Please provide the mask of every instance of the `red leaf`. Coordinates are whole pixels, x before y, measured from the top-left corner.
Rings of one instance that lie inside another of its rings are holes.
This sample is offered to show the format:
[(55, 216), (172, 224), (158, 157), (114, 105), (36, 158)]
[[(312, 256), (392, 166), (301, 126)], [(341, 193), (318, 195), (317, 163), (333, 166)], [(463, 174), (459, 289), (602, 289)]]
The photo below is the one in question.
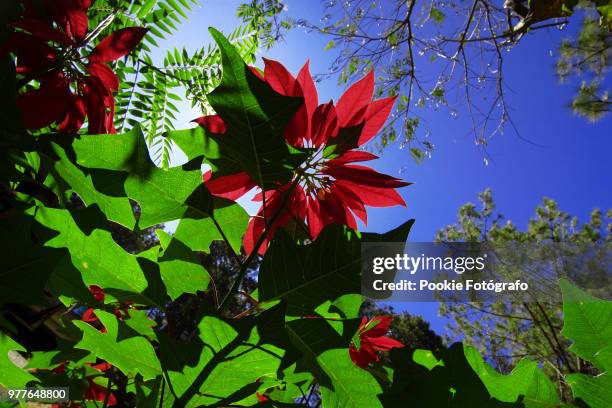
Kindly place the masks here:
[(103, 289), (96, 285), (90, 285), (88, 289), (93, 296), (95, 300), (99, 302), (103, 302), (105, 297), (105, 293), (104, 293)]
[(14, 26), (20, 28), (29, 32), (35, 36), (47, 40), (57, 42), (63, 45), (68, 45), (72, 44), (72, 40), (67, 35), (60, 31), (54, 29), (46, 23), (34, 18), (23, 18), (15, 23)]
[(300, 86), (296, 80), (292, 75), (282, 64), (277, 61), (263, 58), (265, 66), (264, 73), (265, 80), (275, 91), (282, 95), (289, 96), (302, 96), (302, 91)]
[(260, 79), (263, 81), (265, 81), (264, 75), (262, 74), (261, 70), (256, 67), (252, 66), (248, 66), (249, 70), (254, 74)]
[[(246, 232), (243, 238), (243, 246), (246, 256), (248, 256), (252, 253), (259, 238), (263, 233), (265, 229), (265, 223), (263, 217), (259, 216), (255, 216), (250, 219)], [(257, 252), (261, 255), (265, 254), (268, 244), (269, 239), (267, 237), (262, 243)], [(271, 231), (268, 235), (269, 238), (271, 235)]]
[(375, 350), (384, 351), (388, 351), (394, 348), (399, 348), (406, 347), (402, 343), (396, 340), (386, 336), (381, 336), (373, 338), (367, 337), (366, 342), (370, 342), (372, 346)]
[(351, 189), (361, 200), (366, 205), (376, 207), (385, 207), (399, 205), (406, 206), (406, 203), (396, 190), (388, 188), (380, 188), (356, 184), (348, 181), (338, 180), (334, 183), (340, 185), (346, 188)]
[(104, 85), (109, 91), (117, 91), (119, 87), (119, 82), (118, 78), (115, 74), (110, 67), (103, 63), (95, 62), (91, 62), (87, 68), (90, 75), (97, 77)]
[(67, 28), (67, 32), (78, 42), (83, 40), (88, 31), (88, 19), (87, 15), (76, 1), (74, 2), (76, 7), (72, 7), (67, 10), (67, 20), (69, 25)]
[(56, 59), (56, 55), (54, 50), (48, 46), (45, 40), (28, 34), (14, 32), (3, 45), (2, 53), (0, 53), (0, 56), (4, 56), (7, 52), (13, 51), (17, 58), (16, 72), (25, 75), (40, 71), (44, 68), (52, 64)]
[(312, 125), (311, 123), (312, 117), (318, 105), (318, 94), (313, 80), (309, 71), (309, 62), (307, 61), (298, 74), (297, 79), (297, 84), (301, 89), (302, 95), (304, 98), (304, 103), (293, 119), (286, 127), (284, 131), (284, 135), (287, 142), (295, 146), (303, 146), (303, 140), (311, 140), (312, 136)]
[(256, 392), (256, 396), (259, 402), (265, 402), (269, 400), (269, 398), (263, 394)]
[(45, 6), (53, 16), (56, 22), (62, 27), (66, 34), (72, 38), (74, 42), (80, 42), (86, 36), (88, 29), (88, 19), (85, 12), (89, 6), (90, 1), (78, 0), (45, 0), (44, 2)]
[(363, 121), (365, 112), (372, 97), (374, 89), (374, 74), (371, 70), (366, 76), (351, 86), (340, 98), (336, 107), (340, 127), (350, 127), (359, 125)]
[(375, 187), (382, 187), (393, 188), (402, 187), (412, 184), (400, 180), (394, 177), (384, 174), (379, 173), (369, 167), (358, 165), (331, 165), (329, 161), (326, 168), (321, 172), (332, 176), (337, 179), (344, 180), (357, 184)]
[(353, 162), (371, 161), (372, 160), (378, 159), (378, 156), (365, 151), (354, 150), (350, 150), (335, 158), (329, 161), (328, 164), (336, 165), (340, 165)]
[(330, 103), (319, 105), (314, 112), (311, 123), (312, 126), (311, 131), (311, 138), (314, 145), (319, 146), (326, 143), (330, 137), (335, 137), (338, 129), (338, 120), (335, 108), (332, 101), (328, 102)]
[(93, 364), (92, 363), (91, 367), (97, 370), (104, 372), (109, 370), (112, 366), (110, 363), (106, 362), (101, 362), (103, 363)]
[(91, 5), (91, 0), (77, 0), (82, 10), (87, 11), (87, 10)]
[(317, 198), (313, 198), (309, 196), (307, 199), (307, 216), (309, 232), (312, 239), (316, 239), (324, 227), (326, 225), (330, 223), (329, 217), (321, 207)]
[(232, 200), (236, 200), (256, 186), (256, 184), (246, 172), (241, 172), (236, 174), (224, 176), (219, 176), (204, 183), (208, 189), (213, 195)]
[(127, 27), (114, 32), (100, 42), (93, 50), (89, 58), (90, 61), (95, 62), (112, 62), (130, 53), (142, 39), (148, 30), (142, 27)]
[(57, 73), (52, 75), (47, 79), (43, 79), (39, 89), (26, 92), (17, 96), (17, 105), (21, 112), (21, 116), (24, 126), (29, 129), (40, 129), (62, 119), (67, 109), (69, 94), (69, 90), (62, 74)]
[(309, 70), (309, 61), (307, 61), (298, 74), (297, 81), (301, 87), (302, 93), (305, 100), (305, 104), (309, 115), (311, 117), (318, 105), (318, 97), (317, 90)]
[(365, 336), (378, 337), (386, 335), (389, 330), (393, 320), (393, 317), (389, 315), (384, 315), (380, 316), (376, 316), (366, 322), (361, 324), (360, 328)]
[[(94, 383), (92, 379), (88, 378), (87, 379), (89, 386), (85, 393), (84, 398), (87, 400), (101, 401), (105, 401), (106, 399), (107, 388)], [(116, 406), (117, 402), (116, 397), (110, 392), (107, 402), (107, 406)]]
[(202, 179), (203, 183), (206, 183), (208, 181), (212, 178), (212, 172), (213, 171), (209, 170), (202, 174)]
[(90, 323), (93, 322), (97, 322), (98, 320), (97, 316), (96, 316), (94, 311), (92, 308), (88, 308), (83, 314), (81, 318), (82, 321)]
[(78, 95), (71, 95), (69, 99), (67, 112), (62, 122), (58, 124), (58, 131), (61, 133), (73, 134), (79, 131), (83, 124), (86, 116), (86, 108), (85, 103), (82, 97)]
[(227, 131), (227, 127), (223, 120), (222, 120), (220, 116), (216, 115), (207, 115), (209, 116), (204, 116), (197, 118), (191, 121), (203, 127), (209, 132), (215, 134), (225, 134)]
[(107, 133), (106, 124), (106, 106), (105, 101), (106, 95), (103, 93), (105, 90), (100, 80), (94, 77), (88, 77), (86, 80), (86, 89), (84, 93), (84, 99), (86, 106), (88, 122), (88, 132), (91, 134), (103, 134)]
[(330, 194), (336, 195), (343, 202), (367, 225), (367, 213), (364, 205), (360, 198), (352, 191), (341, 184), (333, 183), (331, 187), (331, 191)]
[(324, 198), (320, 200), (320, 204), (331, 217), (334, 223), (341, 225), (346, 225), (352, 229), (356, 230), (357, 226), (356, 221), (353, 215), (338, 197), (330, 193), (324, 194)]
[(360, 349), (356, 349), (356, 347), (351, 343), (349, 350), (349, 354), (353, 362), (358, 366), (365, 369), (370, 363), (375, 362), (380, 360), (374, 349), (370, 345), (366, 343), (362, 343)]
[(370, 103), (365, 113), (365, 119), (362, 131), (358, 143), (359, 146), (361, 146), (373, 138), (383, 126), (387, 119), (393, 107), (396, 97), (391, 97), (389, 98), (379, 99)]

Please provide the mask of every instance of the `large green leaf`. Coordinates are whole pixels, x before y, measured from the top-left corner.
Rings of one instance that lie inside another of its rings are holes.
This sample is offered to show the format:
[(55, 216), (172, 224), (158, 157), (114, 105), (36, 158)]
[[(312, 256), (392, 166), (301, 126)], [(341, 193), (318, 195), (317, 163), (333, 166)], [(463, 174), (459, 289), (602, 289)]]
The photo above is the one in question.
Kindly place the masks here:
[[(70, 252), (70, 257), (75, 270), (80, 275), (75, 274), (74, 279), (82, 279), (85, 285), (97, 285), (104, 289), (110, 296), (108, 300), (114, 299), (122, 301), (133, 301), (153, 305), (158, 305), (164, 302), (164, 296), (151, 297), (151, 287), (156, 283), (152, 276), (142, 269), (137, 257), (128, 253), (115, 243), (108, 231), (95, 228), (105, 221), (101, 213), (92, 207), (85, 210), (73, 212), (65, 210), (41, 207), (36, 210), (36, 219), (41, 225), (58, 232), (45, 242), (45, 246), (52, 248), (67, 248)], [(61, 290), (61, 285), (56, 287)]]
[(94, 355), (110, 363), (127, 375), (133, 377), (137, 373), (141, 374), (144, 380), (153, 379), (162, 373), (159, 361), (151, 344), (145, 338), (140, 336), (127, 325), (112, 314), (102, 310), (95, 310), (96, 315), (107, 330), (104, 334), (89, 324), (81, 321), (77, 321), (73, 323), (83, 330), (83, 337), (80, 342), (76, 344), (74, 348), (88, 350)]
[(241, 167), (238, 163), (223, 155), (222, 148), (216, 137), (209, 135), (203, 127), (199, 126), (191, 129), (177, 130), (166, 132), (165, 136), (177, 144), (187, 157), (188, 162), (202, 156), (204, 161), (211, 166), (211, 170), (216, 173), (229, 174), (241, 171)]
[(178, 238), (193, 250), (207, 250), (213, 240), (227, 239), (237, 251), (249, 217), (240, 206), (225, 200), (213, 198), (203, 185), (200, 164), (203, 157), (197, 156), (186, 165), (165, 169), (157, 168), (150, 158), (142, 132), (136, 127), (131, 132), (121, 135), (85, 135), (74, 141), (72, 147), (75, 153), (77, 164), (88, 172), (96, 189), (114, 196), (126, 196), (138, 202), (141, 208), (138, 224), (142, 228), (173, 220), (181, 219), (176, 232)]
[(188, 208), (186, 202), (201, 184), (200, 159), (190, 162), (182, 166), (166, 169), (157, 168), (150, 158), (144, 136), (137, 126), (129, 133), (118, 135), (85, 135), (73, 141), (72, 147), (76, 155), (77, 164), (89, 170), (94, 184), (98, 190), (111, 195), (126, 196), (137, 201), (141, 208), (139, 227), (144, 228), (183, 217)]
[(555, 408), (559, 406), (559, 399), (555, 387), (546, 375), (538, 366), (536, 362), (525, 359), (521, 360), (508, 375), (502, 375), (487, 363), (476, 349), (472, 347), (464, 347), (465, 355), (471, 367), (486, 387), (492, 397), (504, 402), (515, 402), (522, 398), (525, 408)]
[(124, 195), (109, 190), (107, 194), (101, 192), (102, 188), (98, 189), (87, 170), (82, 168), (71, 160), (65, 149), (71, 150), (71, 146), (63, 147), (63, 143), (51, 143), (51, 147), (59, 159), (53, 163), (53, 171), (56, 177), (64, 181), (67, 184), (69, 191), (76, 192), (86, 205), (97, 204), (106, 217), (111, 220), (123, 225), (128, 228), (133, 228), (136, 222), (128, 198)]
[(275, 188), (277, 184), (289, 181), (296, 163), (291, 161), (292, 157), (283, 137), (283, 129), (297, 111), (303, 102), (303, 98), (286, 97), (277, 93), (250, 70), (237, 51), (219, 31), (209, 28), (210, 33), (220, 49), (223, 71), (221, 83), (208, 97), (210, 104), (227, 125), (228, 129), (226, 135), (214, 135), (224, 157), (235, 162), (255, 180), (257, 184), (266, 188)]
[(383, 407), (377, 396), (382, 393), (382, 389), (372, 374), (356, 366), (351, 360), (347, 349), (333, 349), (323, 352), (318, 358), (318, 362), (326, 371), (330, 375), (331, 385), (325, 384), (321, 384), (321, 394), (324, 407), (370, 408)]
[(612, 376), (610, 372), (612, 368), (612, 302), (598, 299), (581, 290), (562, 278), (560, 284), (563, 296), (564, 326), (562, 334), (574, 342), (569, 350), (591, 363), (603, 372), (596, 376), (590, 376), (583, 374), (573, 374), (567, 375), (567, 381), (571, 386), (575, 398), (580, 398), (594, 408), (610, 407), (612, 403)]
[(348, 348), (351, 339), (359, 324), (357, 319), (332, 322), (342, 326), (342, 330), (338, 330), (328, 320), (316, 318), (293, 319), (285, 325), (293, 344), (301, 353), (297, 366), (299, 370), (313, 373), (320, 387), (324, 406), (341, 407), (381, 407), (377, 397), (382, 391), (376, 380), (369, 372), (357, 367), (350, 359)]
[[(382, 398), (385, 407), (394, 407), (403, 406), (407, 400), (415, 406), (461, 408), (481, 407), (485, 408), (518, 407), (523, 405), (519, 402), (501, 402), (490, 393), (478, 374), (474, 371), (467, 358), (462, 343), (455, 343), (449, 349), (444, 351), (437, 357), (430, 353), (423, 352), (415, 353), (413, 361), (412, 353), (408, 348), (396, 349), (392, 350), (390, 354), (394, 370), (392, 387), (387, 390)], [(497, 390), (498, 395), (510, 399), (511, 397), (507, 391)], [(500, 378), (487, 380), (490, 384)]]
[[(281, 231), (277, 232), (273, 241), (265, 256), (260, 269), (258, 284), (258, 299), (263, 302), (284, 299), (287, 303), (287, 316), (300, 316), (311, 314), (320, 305), (327, 301), (332, 302), (346, 294), (359, 294), (361, 290), (360, 272), (361, 268), (361, 246), (362, 240), (357, 233), (336, 225), (327, 226), (313, 243), (306, 245), (296, 244), (289, 235)], [(411, 220), (385, 234), (365, 233), (363, 239), (393, 242), (405, 242), (413, 221)]]
[(242, 237), (246, 230), (249, 219), (248, 213), (238, 204), (221, 198), (212, 198), (204, 185), (202, 183), (186, 202), (187, 210), (178, 225), (174, 235), (190, 248), (195, 251), (208, 251), (213, 240), (226, 240), (236, 252), (240, 252)]
[(199, 322), (199, 336), (188, 344), (159, 333), (160, 351), (163, 367), (166, 371), (172, 388), (172, 393), (178, 397), (178, 401), (173, 405), (182, 407), (209, 406), (249, 406), (258, 402), (255, 393), (259, 387), (258, 379), (270, 375), (275, 376), (288, 345), (283, 325), (282, 307), (275, 307), (257, 316), (238, 320), (226, 321), (214, 316), (206, 316)]

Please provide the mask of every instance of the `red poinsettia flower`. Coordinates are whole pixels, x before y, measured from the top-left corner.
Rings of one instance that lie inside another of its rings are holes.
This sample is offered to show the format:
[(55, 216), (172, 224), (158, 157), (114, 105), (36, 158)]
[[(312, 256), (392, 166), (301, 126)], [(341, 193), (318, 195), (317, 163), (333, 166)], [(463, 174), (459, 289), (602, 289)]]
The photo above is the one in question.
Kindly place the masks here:
[(371, 363), (381, 361), (376, 351), (388, 351), (394, 348), (400, 348), (405, 346), (402, 343), (386, 336), (392, 322), (392, 316), (377, 316), (369, 320), (363, 316), (360, 326), (349, 347), (349, 353), (352, 360), (356, 365), (362, 368), (366, 368)]
[[(374, 88), (374, 76), (372, 71), (353, 85), (341, 96), (336, 105), (332, 102), (319, 104), (317, 91), (309, 70), (308, 61), (295, 78), (281, 63), (265, 59), (265, 69), (263, 75), (255, 69), (251, 69), (257, 76), (282, 95), (304, 98), (304, 103), (284, 130), (284, 139), (293, 146), (310, 148), (311, 156), (297, 172), (292, 182), (265, 193), (265, 204), (251, 220), (243, 241), (245, 251), (251, 254), (269, 219), (274, 218), (274, 222), (269, 225), (267, 237), (271, 238), (276, 230), (294, 221), (303, 226), (311, 239), (315, 239), (327, 224), (346, 225), (353, 229), (357, 228), (356, 216), (367, 224), (366, 206), (381, 207), (406, 204), (395, 189), (411, 184), (394, 177), (382, 174), (369, 167), (353, 163), (375, 160), (377, 156), (358, 149), (373, 138), (383, 126), (394, 104), (395, 97), (372, 100)], [(245, 171), (237, 174), (215, 177), (211, 173), (204, 174), (204, 181), (211, 194), (233, 200), (238, 199), (257, 185)], [(212, 133), (221, 134), (226, 132), (227, 126), (219, 115), (200, 117), (194, 121)], [(347, 146), (330, 154), (325, 148), (341, 144)], [(267, 249), (266, 241), (257, 249), (262, 255)], [(263, 202), (263, 192), (254, 199)]]
[(73, 133), (79, 130), (87, 116), (89, 133), (114, 133), (114, 93), (119, 87), (118, 78), (107, 64), (126, 55), (141, 41), (147, 30), (141, 27), (131, 27), (118, 30), (104, 39), (84, 58), (79, 50), (88, 44), (88, 20), (86, 12), (90, 5), (91, 0), (45, 0), (42, 7), (48, 16), (38, 15), (33, 7), (27, 7), (23, 17), (12, 25), (18, 29), (1, 47), (0, 54), (12, 52), (16, 55), (16, 72), (31, 80), (36, 79), (39, 83), (39, 87), (18, 95), (17, 104), (20, 109), (24, 125), (30, 129), (38, 129), (57, 122), (59, 132)]

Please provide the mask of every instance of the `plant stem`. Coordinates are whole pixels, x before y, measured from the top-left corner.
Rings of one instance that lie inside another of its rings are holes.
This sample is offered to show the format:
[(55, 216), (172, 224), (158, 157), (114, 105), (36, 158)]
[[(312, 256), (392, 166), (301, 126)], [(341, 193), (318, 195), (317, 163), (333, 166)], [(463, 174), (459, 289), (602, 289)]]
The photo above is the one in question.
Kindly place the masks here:
[[(265, 231), (261, 234), (252, 251), (245, 261), (241, 262), (238, 276), (227, 293), (217, 311), (219, 313), (225, 310), (233, 296), (237, 293), (239, 288), (247, 273), (248, 267), (257, 255), (259, 249), (264, 242), (268, 235), (269, 227), (267, 227)], [(282, 213), (292, 191), (298, 183), (303, 173), (299, 173), (292, 183), (290, 187), (284, 192), (281, 204), (278, 210), (270, 218), (268, 226), (273, 225), (277, 218)]]
[(103, 408), (105, 408), (109, 405), (108, 404), (110, 398), (112, 382), (112, 377), (111, 373), (109, 373), (108, 382), (107, 386), (104, 400), (103, 404)]

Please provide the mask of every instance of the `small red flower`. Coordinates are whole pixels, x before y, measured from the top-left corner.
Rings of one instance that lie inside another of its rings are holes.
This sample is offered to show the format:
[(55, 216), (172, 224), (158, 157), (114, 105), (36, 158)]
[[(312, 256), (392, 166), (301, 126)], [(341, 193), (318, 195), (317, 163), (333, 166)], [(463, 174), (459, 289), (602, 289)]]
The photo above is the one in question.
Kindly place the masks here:
[(402, 343), (386, 336), (393, 319), (392, 316), (377, 316), (369, 320), (363, 316), (360, 326), (349, 347), (349, 353), (352, 360), (356, 365), (362, 368), (366, 368), (371, 363), (381, 361), (376, 351), (388, 351), (394, 348), (400, 348), (405, 346)]
[[(383, 126), (394, 104), (395, 97), (373, 100), (374, 76), (372, 72), (350, 87), (339, 99), (336, 106), (333, 101), (319, 105), (317, 91), (306, 62), (297, 77), (293, 77), (283, 65), (275, 61), (265, 59), (264, 75), (255, 70), (256, 75), (277, 92), (283, 95), (304, 98), (304, 103), (284, 130), (284, 137), (287, 143), (294, 146), (310, 148), (311, 156), (296, 173), (292, 182), (265, 193), (265, 204), (251, 220), (242, 243), (247, 254), (252, 252), (268, 221), (283, 207), (283, 212), (277, 215), (273, 224), (268, 226), (269, 230), (267, 238), (271, 238), (276, 230), (294, 221), (303, 226), (311, 239), (315, 239), (327, 224), (346, 225), (353, 229), (357, 228), (356, 216), (367, 224), (366, 206), (381, 207), (406, 204), (395, 189), (411, 184), (394, 177), (378, 173), (374, 169), (353, 163), (374, 160), (378, 156), (356, 149), (372, 139)], [(212, 194), (232, 200), (236, 200), (255, 187), (256, 183), (247, 173), (242, 172), (225, 176), (204, 175), (203, 181)], [(224, 134), (228, 127), (218, 115), (200, 117), (194, 121), (212, 133)], [(331, 154), (327, 148), (335, 146), (341, 143), (347, 146)], [(260, 255), (266, 252), (267, 245), (266, 241), (259, 248)], [(263, 194), (259, 193), (254, 200), (263, 202)], [(350, 131), (359, 133), (351, 140)], [(285, 192), (290, 189), (289, 196), (285, 198)], [(295, 177), (301, 177), (296, 186)]]
[(114, 32), (100, 42), (88, 56), (81, 56), (81, 50), (86, 44), (88, 29), (88, 20), (86, 12), (90, 5), (91, 0), (45, 0), (42, 7), (48, 16), (39, 16), (33, 7), (27, 7), (23, 17), (12, 25), (20, 31), (14, 32), (6, 42), (0, 46), (0, 55), (13, 51), (16, 57), (16, 72), (29, 78), (38, 80), (40, 84), (38, 88), (19, 94), (17, 100), (24, 125), (30, 129), (37, 129), (57, 123), (59, 132), (74, 133), (78, 131), (87, 117), (89, 133), (114, 133), (114, 92), (118, 90), (119, 84), (118, 78), (107, 64), (127, 54), (141, 41), (147, 30), (140, 27), (129, 27)]

